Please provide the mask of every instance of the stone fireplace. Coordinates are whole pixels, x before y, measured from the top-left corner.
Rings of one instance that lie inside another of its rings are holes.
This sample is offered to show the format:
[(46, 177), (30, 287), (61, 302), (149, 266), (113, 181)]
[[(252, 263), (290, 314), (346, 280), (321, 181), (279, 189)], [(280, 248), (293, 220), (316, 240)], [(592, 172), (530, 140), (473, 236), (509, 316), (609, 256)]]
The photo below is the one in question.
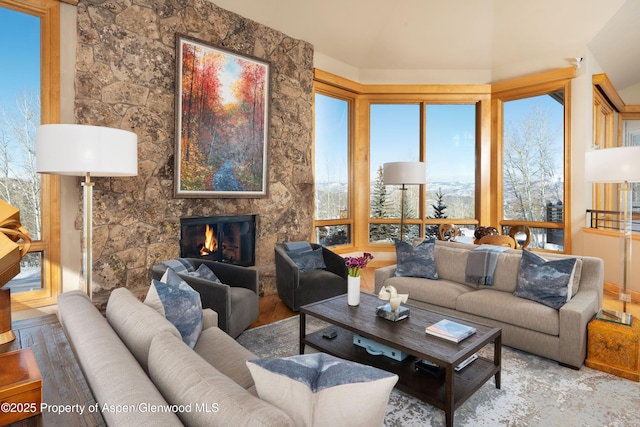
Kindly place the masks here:
[[(296, 39), (221, 8), (211, 2), (194, 0), (150, 2), (83, 0), (77, 6), (77, 49), (75, 73), (75, 123), (114, 127), (134, 131), (138, 136), (139, 175), (134, 178), (96, 178), (94, 190), (94, 304), (104, 306), (112, 289), (125, 286), (141, 298), (145, 296), (150, 283), (150, 269), (155, 263), (180, 256), (181, 218), (239, 215), (256, 215), (254, 267), (259, 273), (261, 295), (276, 294), (274, 250), (275, 244), (288, 240), (306, 240), (313, 226), (312, 113), (313, 65), (313, 48), (309, 43)], [(175, 115), (176, 78), (175, 43), (177, 32), (201, 40), (206, 44), (269, 61), (271, 65), (270, 93), (268, 195), (261, 198), (178, 198), (174, 196)], [(76, 220), (76, 227), (81, 227), (81, 220)]]
[(255, 266), (255, 243), (256, 215), (230, 215), (228, 216), (180, 218), (181, 235), (180, 240), (180, 257), (200, 258), (243, 266)]

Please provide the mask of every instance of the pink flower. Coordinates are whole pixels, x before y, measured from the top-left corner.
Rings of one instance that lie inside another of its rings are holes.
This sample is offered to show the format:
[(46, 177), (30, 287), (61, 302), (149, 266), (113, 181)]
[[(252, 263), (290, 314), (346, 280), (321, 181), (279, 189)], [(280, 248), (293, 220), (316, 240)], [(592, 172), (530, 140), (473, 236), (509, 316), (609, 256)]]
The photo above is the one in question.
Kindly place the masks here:
[(359, 277), (363, 268), (366, 268), (368, 262), (375, 258), (369, 253), (365, 253), (360, 257), (345, 257), (345, 264), (348, 268), (348, 272), (349, 276), (355, 277)]

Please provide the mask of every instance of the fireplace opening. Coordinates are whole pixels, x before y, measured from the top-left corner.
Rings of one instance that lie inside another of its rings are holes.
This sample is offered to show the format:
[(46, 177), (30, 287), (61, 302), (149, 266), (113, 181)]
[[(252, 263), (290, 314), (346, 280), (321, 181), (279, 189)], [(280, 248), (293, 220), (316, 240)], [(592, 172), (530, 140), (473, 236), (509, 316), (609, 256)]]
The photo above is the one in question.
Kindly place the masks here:
[(200, 258), (243, 266), (255, 266), (255, 237), (256, 215), (237, 215), (235, 216), (221, 216), (181, 218), (180, 257)]

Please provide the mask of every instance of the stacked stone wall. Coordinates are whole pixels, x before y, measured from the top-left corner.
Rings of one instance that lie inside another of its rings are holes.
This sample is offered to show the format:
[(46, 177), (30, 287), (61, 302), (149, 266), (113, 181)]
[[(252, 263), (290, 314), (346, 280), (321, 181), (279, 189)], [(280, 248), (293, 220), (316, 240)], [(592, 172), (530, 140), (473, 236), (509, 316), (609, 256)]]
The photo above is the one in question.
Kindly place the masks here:
[[(150, 267), (157, 262), (179, 256), (180, 217), (244, 214), (257, 214), (256, 268), (266, 274), (261, 275), (260, 291), (262, 295), (275, 293), (273, 270), (275, 244), (287, 240), (307, 240), (312, 229), (313, 177), (311, 164), (312, 124), (313, 47), (308, 43), (298, 40), (221, 8), (206, 0), (103, 0), (81, 0), (78, 5), (75, 117), (77, 123), (113, 127), (134, 131), (138, 137), (139, 175), (127, 178), (95, 178), (93, 255), (94, 300), (102, 306), (113, 288), (126, 287), (142, 297), (150, 285)], [(269, 61), (271, 70), (268, 193), (267, 198), (174, 198), (176, 45), (177, 33), (209, 44)], [(81, 228), (81, 206), (75, 224)]]

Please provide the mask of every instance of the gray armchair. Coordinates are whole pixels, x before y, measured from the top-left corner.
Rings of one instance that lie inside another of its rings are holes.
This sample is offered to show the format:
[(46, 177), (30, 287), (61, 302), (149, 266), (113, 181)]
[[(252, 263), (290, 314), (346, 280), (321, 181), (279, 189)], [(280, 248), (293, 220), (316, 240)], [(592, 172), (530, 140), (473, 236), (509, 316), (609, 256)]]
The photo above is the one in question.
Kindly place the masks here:
[[(217, 262), (194, 258), (184, 258), (193, 266), (193, 270), (197, 270), (200, 264), (204, 264), (212, 270), (222, 283), (213, 282), (178, 272), (179, 276), (200, 294), (203, 308), (210, 308), (218, 313), (218, 327), (235, 339), (239, 335), (258, 318), (259, 312), (258, 281), (258, 272), (250, 268)], [(153, 279), (160, 280), (168, 266), (158, 262), (151, 270)]]
[(330, 250), (319, 245), (310, 243), (312, 249), (322, 248), (322, 253), (326, 269), (313, 269), (308, 271), (300, 272), (296, 264), (289, 255), (289, 251), (281, 244), (276, 245), (275, 250), (276, 276), (276, 283), (279, 298), (293, 311), (298, 311), (300, 306), (343, 294), (347, 292), (347, 278), (348, 272), (343, 258)]

